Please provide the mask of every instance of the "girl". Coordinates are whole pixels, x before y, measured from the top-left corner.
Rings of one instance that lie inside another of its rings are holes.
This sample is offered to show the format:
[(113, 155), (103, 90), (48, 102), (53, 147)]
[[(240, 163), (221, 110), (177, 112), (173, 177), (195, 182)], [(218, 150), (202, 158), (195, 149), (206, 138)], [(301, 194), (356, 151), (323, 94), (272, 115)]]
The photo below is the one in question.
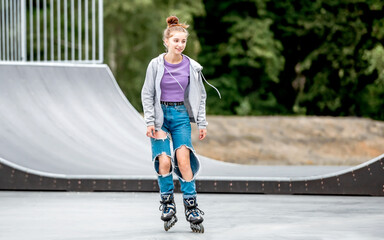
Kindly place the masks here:
[[(202, 215), (205, 214), (197, 207), (195, 178), (200, 169), (200, 162), (191, 144), (191, 127), (190, 122), (196, 122), (199, 130), (199, 139), (203, 140), (207, 133), (207, 126), (205, 106), (206, 102), (206, 93), (202, 80), (203, 76), (201, 72), (203, 66), (182, 53), (186, 46), (188, 36), (187, 25), (179, 23), (178, 17), (170, 16), (167, 20), (168, 27), (164, 30), (163, 41), (167, 51), (156, 58), (152, 59), (147, 68), (146, 76), (141, 95), (147, 131), (146, 135), (151, 138), (152, 156), (155, 169), (158, 174), (158, 182), (160, 190), (161, 202), (160, 209), (162, 213), (161, 218), (164, 222), (164, 227), (167, 232), (177, 221), (176, 215), (176, 207), (174, 201), (174, 189), (172, 169), (179, 179), (182, 193), (186, 219), (190, 222), (191, 228), (194, 232), (204, 232)], [(171, 142), (173, 150), (171, 154)]]

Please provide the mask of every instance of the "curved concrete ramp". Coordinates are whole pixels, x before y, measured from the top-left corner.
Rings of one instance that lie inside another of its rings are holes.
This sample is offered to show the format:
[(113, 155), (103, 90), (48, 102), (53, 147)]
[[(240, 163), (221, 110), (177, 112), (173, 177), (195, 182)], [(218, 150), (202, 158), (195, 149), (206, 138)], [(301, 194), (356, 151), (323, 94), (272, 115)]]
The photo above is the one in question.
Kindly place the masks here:
[[(145, 126), (142, 117), (129, 103), (118, 86), (110, 70), (106, 65), (2, 64), (0, 70), (0, 189), (95, 191), (158, 191), (155, 173), (152, 166), (149, 141), (145, 135)], [(225, 163), (202, 157), (203, 168), (197, 183), (199, 192), (236, 192), (259, 193), (313, 194), (384, 195), (384, 154), (355, 168), (340, 167), (271, 167), (249, 166)]]

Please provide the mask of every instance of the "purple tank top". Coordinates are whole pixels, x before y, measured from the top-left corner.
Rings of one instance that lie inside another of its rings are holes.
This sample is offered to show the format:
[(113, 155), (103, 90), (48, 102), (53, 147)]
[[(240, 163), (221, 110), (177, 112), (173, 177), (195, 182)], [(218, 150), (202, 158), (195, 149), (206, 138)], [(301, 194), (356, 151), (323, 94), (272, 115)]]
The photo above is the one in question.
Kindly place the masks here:
[(189, 59), (184, 56), (181, 62), (177, 64), (171, 64), (164, 60), (164, 66), (165, 64), (164, 73), (160, 84), (161, 90), (161, 101), (174, 102), (180, 102), (184, 101), (184, 96), (185, 90), (189, 83), (190, 63)]

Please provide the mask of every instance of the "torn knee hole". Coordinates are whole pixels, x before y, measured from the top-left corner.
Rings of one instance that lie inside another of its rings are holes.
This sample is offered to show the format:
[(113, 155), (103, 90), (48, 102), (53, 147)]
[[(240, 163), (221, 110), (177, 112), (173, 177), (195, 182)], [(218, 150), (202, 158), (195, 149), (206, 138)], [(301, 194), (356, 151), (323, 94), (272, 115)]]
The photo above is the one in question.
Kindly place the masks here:
[(167, 136), (167, 132), (166, 132), (162, 130), (158, 130), (156, 133), (158, 137), (166, 137)]
[(185, 145), (183, 145), (178, 148), (179, 149), (187, 149), (189, 148)]
[(165, 158), (171, 159), (171, 156), (167, 155), (167, 153), (165, 152), (161, 152), (163, 153), (158, 154), (155, 159), (160, 160), (160, 158), (164, 159)]
[(192, 149), (186, 145), (182, 145), (180, 146), (176, 149), (175, 150), (175, 154), (178, 150), (185, 151), (187, 150), (192, 151)]
[(175, 150), (182, 148), (183, 148), (187, 149), (192, 150), (192, 147), (189, 146), (185, 144), (181, 145)]
[(163, 141), (167, 139), (168, 137), (167, 133), (166, 132), (162, 130), (159, 130), (155, 132), (155, 140), (163, 140)]
[(167, 136), (166, 138), (155, 138), (155, 141), (163, 141), (167, 140)]

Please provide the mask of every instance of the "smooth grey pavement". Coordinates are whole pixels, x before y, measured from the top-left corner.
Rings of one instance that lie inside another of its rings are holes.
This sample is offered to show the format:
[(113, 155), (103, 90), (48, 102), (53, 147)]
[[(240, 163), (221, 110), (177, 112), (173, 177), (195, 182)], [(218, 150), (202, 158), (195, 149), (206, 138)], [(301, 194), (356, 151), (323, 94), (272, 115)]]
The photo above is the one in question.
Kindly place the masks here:
[(119, 193), (39, 192), (13, 192), (1, 191), (0, 196), (0, 239), (13, 240), (26, 239), (35, 240), (77, 239), (75, 240), (120, 239), (297, 239), (346, 239), (350, 240), (383, 239), (384, 233), (383, 223), (384, 219), (383, 207), (384, 199), (379, 197), (355, 197), (323, 196), (290, 195), (198, 194), (198, 200), (201, 208), (205, 213), (205, 220), (204, 225), (206, 230), (204, 234), (193, 233), (183, 216), (181, 202), (181, 195), (177, 193), (176, 198), (179, 221), (168, 233), (163, 230), (163, 223), (160, 218), (158, 193)]

